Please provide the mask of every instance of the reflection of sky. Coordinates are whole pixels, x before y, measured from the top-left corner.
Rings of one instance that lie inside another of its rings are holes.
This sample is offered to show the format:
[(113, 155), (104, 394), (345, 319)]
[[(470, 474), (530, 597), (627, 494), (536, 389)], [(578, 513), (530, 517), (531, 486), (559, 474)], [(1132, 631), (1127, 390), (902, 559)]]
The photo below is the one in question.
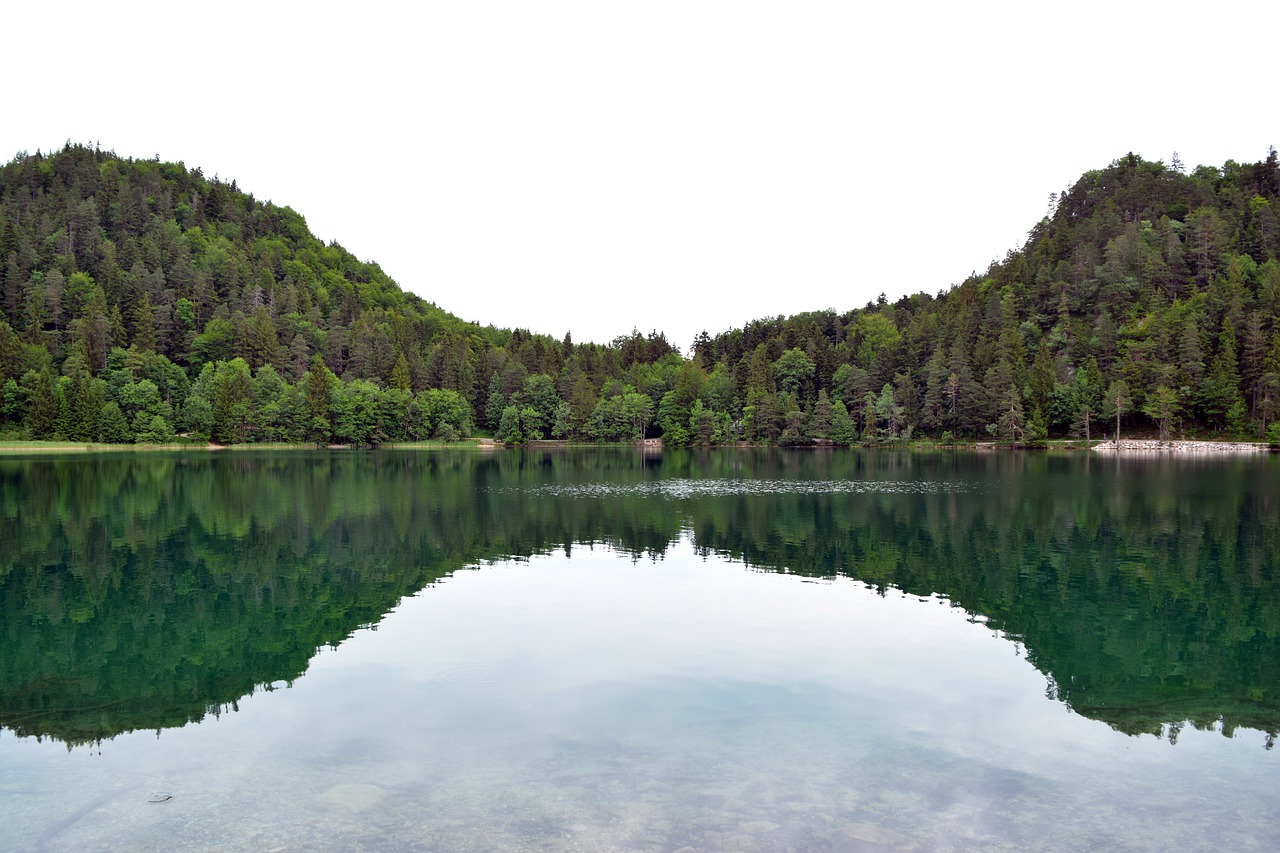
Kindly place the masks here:
[(634, 562), (602, 549), (504, 564), (461, 573), (405, 602), (375, 630), (355, 636), (338, 653), (318, 656), (307, 678), (374, 665), (392, 667), (399, 680), (437, 683), (459, 694), (472, 693), (511, 704), (519, 718), (553, 718), (576, 711), (563, 703), (593, 702), (592, 691), (608, 687), (623, 695), (654, 690), (693, 694), (732, 684), (820, 697), (834, 709), (901, 730), (902, 736), (962, 750), (979, 741), (982, 753), (1017, 755), (1032, 742), (1042, 758), (1046, 742), (1061, 744), (1059, 760), (1073, 761), (1078, 739), (1110, 738), (1104, 726), (1068, 718), (1061, 705), (1044, 700), (1045, 678), (1016, 654), (1016, 647), (937, 598), (925, 602), (891, 591), (884, 597), (847, 578), (817, 583), (779, 574), (754, 572), (720, 560), (702, 560), (681, 546), (660, 561)]
[[(682, 542), (661, 560), (636, 560), (600, 547), (464, 571), (402, 603), (378, 625), (319, 655), (295, 685), (246, 698), (237, 712), (178, 730), (121, 736), (91, 757), (58, 745), (0, 739), (0, 802), (23, 846), (74, 849), (109, 839), (133, 849), (273, 848), (303, 842), (311, 849), (424, 847), (428, 849), (554, 847), (568, 837), (585, 849), (745, 846), (733, 832), (765, 849), (869, 843), (946, 848), (955, 837), (1025, 849), (1123, 845), (1137, 849), (1235, 847), (1274, 837), (1276, 757), (1245, 738), (1186, 732), (1175, 748), (1152, 737), (1128, 738), (1045, 697), (1045, 681), (1010, 642), (940, 600), (878, 594), (849, 579), (816, 582), (697, 556)], [(163, 807), (144, 803), (156, 789), (176, 794)]]

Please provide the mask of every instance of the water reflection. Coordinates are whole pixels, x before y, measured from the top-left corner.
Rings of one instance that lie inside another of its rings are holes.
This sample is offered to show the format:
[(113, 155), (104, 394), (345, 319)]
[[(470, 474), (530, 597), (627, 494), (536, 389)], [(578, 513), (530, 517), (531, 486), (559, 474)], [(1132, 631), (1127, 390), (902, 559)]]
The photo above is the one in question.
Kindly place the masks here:
[(1280, 635), (1280, 488), (1276, 460), (1097, 460), (1048, 455), (846, 453), (559, 451), (542, 453), (324, 453), (0, 459), (0, 724), (19, 734), (87, 744), (133, 730), (177, 727), (231, 707), (259, 687), (297, 680), (321, 650), (382, 619), (402, 599), (465, 567), (602, 543), (640, 558), (663, 557), (686, 532), (698, 554), (728, 556), (754, 568), (819, 578), (852, 577), (877, 590), (946, 599), (1012, 639), (1044, 677), (1049, 694), (1075, 711), (1127, 733), (1154, 733), (1175, 741), (1180, 727), (1260, 730), (1269, 744), (1280, 727), (1280, 676), (1272, 665)]

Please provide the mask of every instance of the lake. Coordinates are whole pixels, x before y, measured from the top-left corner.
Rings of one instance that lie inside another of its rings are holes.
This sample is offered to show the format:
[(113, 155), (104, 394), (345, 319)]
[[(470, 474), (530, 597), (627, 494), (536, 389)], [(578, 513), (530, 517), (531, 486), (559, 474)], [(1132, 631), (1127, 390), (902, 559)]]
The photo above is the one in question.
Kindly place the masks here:
[(1280, 557), (1280, 458), (1094, 458), (1086, 454), (561, 449), (499, 452), (244, 452), (0, 458), (0, 849), (21, 851), (676, 850), (1280, 850)]

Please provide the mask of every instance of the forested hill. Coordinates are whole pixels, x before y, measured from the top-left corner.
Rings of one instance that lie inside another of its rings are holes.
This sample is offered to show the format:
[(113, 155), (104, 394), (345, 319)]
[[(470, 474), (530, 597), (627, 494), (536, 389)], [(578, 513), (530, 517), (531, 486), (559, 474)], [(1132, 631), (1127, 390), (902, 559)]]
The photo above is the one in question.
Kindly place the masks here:
[[(0, 169), (0, 432), (13, 437), (122, 441), (171, 439), (176, 430), (225, 442), (262, 440), (379, 442), (390, 439), (451, 438), (469, 433), (477, 416), (482, 426), (493, 426), (509, 404), (538, 410), (523, 419), (529, 433), (550, 434), (555, 401), (572, 400), (576, 419), (562, 419), (581, 435), (604, 383), (638, 362), (645, 366), (674, 351), (661, 334), (633, 335), (607, 346), (579, 345), (531, 333), (476, 326), (400, 289), (376, 264), (359, 261), (336, 243), (326, 246), (309, 232), (303, 217), (178, 163), (128, 159), (70, 142), (61, 152), (19, 156)], [(492, 425), (485, 412), (496, 406)]]
[(465, 436), (478, 426), (514, 443), (543, 437), (619, 441), (660, 434), (669, 443), (883, 443), (917, 437), (996, 438), (1021, 443), (1067, 434), (1096, 435), (1119, 417), (1125, 431), (1253, 436), (1273, 431), (1280, 401), (1280, 169), (1274, 149), (1263, 163), (1185, 170), (1128, 156), (1081, 178), (1031, 232), (1025, 247), (945, 293), (919, 294), (842, 313), (830, 311), (766, 320), (697, 341), (688, 360), (657, 331), (600, 345), (470, 324), (401, 289), (376, 266), (311, 236), (302, 217), (179, 164), (132, 160), (70, 143), (52, 155), (20, 155), (0, 170), (0, 437), (163, 442), (178, 432), (222, 442), (297, 441), (365, 443)]
[(1051, 213), (1032, 229), (1024, 247), (947, 292), (878, 302), (848, 313), (820, 312), (762, 321), (696, 342), (699, 363), (733, 368), (748, 416), (747, 434), (753, 437), (798, 435), (826, 422), (836, 440), (886, 440), (910, 431), (1026, 441), (1049, 436), (1082, 435), (1113, 425), (1118, 408), (1123, 429), (1148, 433), (1280, 438), (1274, 428), (1280, 393), (1280, 168), (1274, 147), (1262, 163), (1186, 170), (1130, 155), (1082, 176), (1066, 193), (1050, 196)]

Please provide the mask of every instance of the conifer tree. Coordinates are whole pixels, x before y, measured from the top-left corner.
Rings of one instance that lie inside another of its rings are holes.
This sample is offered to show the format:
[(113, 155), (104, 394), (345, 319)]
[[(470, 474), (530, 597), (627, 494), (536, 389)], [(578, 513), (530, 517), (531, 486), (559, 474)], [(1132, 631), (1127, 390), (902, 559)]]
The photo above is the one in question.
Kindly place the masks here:
[(1128, 385), (1123, 379), (1116, 379), (1109, 385), (1104, 400), (1104, 414), (1115, 417), (1115, 431), (1114, 440), (1118, 448), (1120, 439), (1120, 422), (1122, 415), (1128, 412), (1132, 406), (1132, 402)]
[(305, 433), (308, 440), (321, 445), (329, 443), (333, 434), (333, 415), (331, 399), (336, 378), (324, 363), (320, 355), (316, 354), (313, 358), (310, 369), (304, 377), (306, 422)]

